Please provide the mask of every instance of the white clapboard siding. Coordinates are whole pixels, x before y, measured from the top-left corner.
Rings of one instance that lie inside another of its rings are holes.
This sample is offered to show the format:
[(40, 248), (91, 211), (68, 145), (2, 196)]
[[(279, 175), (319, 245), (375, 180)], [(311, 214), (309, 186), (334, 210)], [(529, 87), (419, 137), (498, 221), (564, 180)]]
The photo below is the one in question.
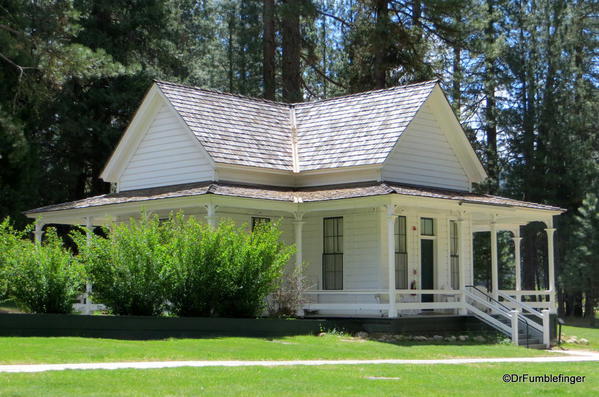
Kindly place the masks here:
[(406, 131), (402, 134), (396, 147), (384, 164), (382, 171), (383, 180), (403, 183), (412, 185), (436, 187), (460, 190), (469, 190), (470, 186), (469, 180), (464, 170), (444, 133), (439, 126), (437, 121), (428, 104), (424, 104)]
[[(344, 253), (343, 262), (343, 290), (368, 289), (380, 289), (382, 285), (382, 277), (385, 275), (380, 272), (380, 260), (379, 215), (371, 210), (363, 210), (358, 212), (330, 214), (326, 216), (343, 216)], [(322, 289), (323, 220), (324, 216), (310, 216), (304, 218), (303, 237), (303, 259), (305, 263), (305, 273), (310, 289)], [(361, 302), (376, 303), (374, 295), (323, 295), (318, 298), (320, 303)]]
[(119, 186), (121, 191), (186, 183), (214, 180), (214, 170), (207, 157), (198, 146), (198, 142), (194, 142), (194, 138), (184, 127), (170, 108), (163, 106), (156, 114), (150, 127), (140, 143), (121, 176)]

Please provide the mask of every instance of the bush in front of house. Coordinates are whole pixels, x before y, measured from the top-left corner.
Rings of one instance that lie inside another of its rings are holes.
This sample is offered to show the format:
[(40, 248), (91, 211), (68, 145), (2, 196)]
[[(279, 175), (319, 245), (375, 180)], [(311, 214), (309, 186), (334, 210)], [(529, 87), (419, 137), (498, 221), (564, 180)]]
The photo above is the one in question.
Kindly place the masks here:
[(281, 233), (276, 223), (260, 223), (252, 233), (247, 232), (247, 225), (238, 227), (231, 221), (224, 221), (214, 228), (199, 223), (193, 218), (183, 218), (180, 213), (167, 222), (171, 235), (167, 251), (172, 254), (165, 270), (168, 285), (166, 297), (170, 303), (172, 313), (182, 316), (212, 316), (253, 317), (261, 314), (266, 303), (266, 297), (278, 288), (284, 267), (293, 253), (293, 247), (285, 246), (280, 240)]
[(220, 238), (222, 248), (219, 252), (215, 265), (222, 270), (218, 273), (223, 275), (223, 285), (227, 287), (222, 290), (221, 299), (215, 309), (216, 315), (239, 317), (253, 317), (261, 314), (265, 308), (267, 296), (273, 292), (279, 287), (285, 266), (294, 252), (294, 247), (285, 245), (280, 241), (281, 233), (277, 222), (265, 222), (257, 224), (252, 234), (244, 231), (245, 226), (237, 227), (231, 222), (224, 222), (215, 232)]
[(132, 219), (127, 223), (116, 224), (105, 230), (107, 237), (93, 236), (90, 240), (81, 232), (73, 233), (73, 238), (80, 250), (79, 260), (85, 265), (93, 287), (93, 300), (108, 306), (113, 313), (121, 315), (158, 315), (165, 311), (181, 316), (213, 316), (250, 317), (259, 315), (263, 312), (267, 296), (278, 288), (285, 265), (293, 252), (293, 248), (280, 242), (280, 232), (277, 223), (260, 224), (252, 233), (248, 233), (246, 225), (238, 227), (231, 221), (225, 221), (215, 228), (202, 224), (192, 217), (185, 217), (180, 212), (161, 222), (156, 216), (143, 214), (139, 220)]
[(24, 233), (14, 229), (10, 221), (10, 218), (6, 217), (0, 224), (0, 302), (8, 299), (8, 264), (9, 260), (14, 254), (15, 249), (21, 246)]
[(140, 220), (132, 219), (128, 222), (115, 224), (104, 231), (108, 238), (96, 235), (89, 238), (82, 232), (72, 232), (72, 237), (79, 249), (79, 261), (85, 266), (89, 279), (93, 286), (93, 301), (107, 305), (115, 315), (158, 315), (163, 313), (165, 300), (165, 283), (163, 275), (164, 264), (168, 261), (168, 254), (165, 250), (167, 236), (164, 228), (157, 217), (142, 213)]
[(294, 317), (297, 313), (297, 309), (306, 303), (304, 295), (309, 286), (308, 281), (305, 275), (305, 270), (302, 265), (301, 267), (294, 266), (286, 271), (283, 276), (279, 287), (269, 296), (268, 305), (268, 311), (270, 316), (275, 317)]
[(170, 255), (164, 269), (164, 273), (167, 281), (166, 296), (170, 304), (170, 310), (175, 314), (181, 316), (211, 316), (214, 305), (219, 301), (222, 278), (214, 265), (217, 260), (218, 252), (221, 242), (217, 233), (212, 233), (207, 225), (200, 223), (193, 218), (184, 219), (180, 213), (175, 217), (171, 217), (167, 223), (171, 232), (168, 244)]
[(41, 244), (35, 244), (29, 240), (23, 238), (26, 232), (15, 231), (6, 220), (0, 227), (0, 244), (3, 279), (8, 297), (16, 301), (18, 305), (34, 313), (70, 313), (75, 299), (81, 293), (85, 278), (83, 269), (68, 249), (64, 248), (62, 240), (51, 227), (45, 233), (45, 241)]

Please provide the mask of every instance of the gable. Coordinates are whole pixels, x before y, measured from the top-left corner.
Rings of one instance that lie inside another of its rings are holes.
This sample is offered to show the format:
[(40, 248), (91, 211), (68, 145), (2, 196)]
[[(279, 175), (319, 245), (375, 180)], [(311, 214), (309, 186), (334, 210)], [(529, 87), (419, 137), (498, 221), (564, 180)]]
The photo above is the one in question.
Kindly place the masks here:
[[(358, 182), (384, 179), (419, 185), (467, 190), (472, 182), (480, 182), (487, 176), (436, 80), (307, 103), (285, 104), (227, 94), (158, 81), (151, 87), (101, 175), (106, 182), (119, 182), (119, 191), (219, 179), (248, 183), (288, 186), (305, 186), (338, 182), (340, 172), (346, 173), (343, 180)], [(434, 119), (436, 123), (434, 127), (429, 124)], [(434, 140), (434, 146), (425, 140)], [(416, 131), (419, 125), (423, 133)]]
[(293, 170), (290, 117), (290, 105), (201, 89), (157, 80), (156, 85), (164, 96), (178, 113), (214, 161), (223, 164), (264, 168), (289, 171)]
[(177, 115), (167, 104), (162, 104), (158, 108), (137, 147), (128, 161), (118, 181), (120, 191), (152, 187), (165, 186), (185, 183), (205, 181), (214, 179), (214, 171), (209, 158), (199, 147), (198, 143), (179, 120)]
[(436, 86), (436, 80), (420, 83), (367, 92), (319, 101), (294, 104), (298, 146), (299, 171), (308, 171), (333, 168), (382, 164), (388, 156), (397, 140)]
[(425, 186), (466, 191), (470, 189), (470, 180), (457, 154), (445, 133), (441, 127), (437, 115), (433, 110), (431, 104), (427, 102), (420, 109), (405, 132), (401, 136), (397, 144), (385, 162), (382, 171), (382, 180), (390, 181), (419, 186)]

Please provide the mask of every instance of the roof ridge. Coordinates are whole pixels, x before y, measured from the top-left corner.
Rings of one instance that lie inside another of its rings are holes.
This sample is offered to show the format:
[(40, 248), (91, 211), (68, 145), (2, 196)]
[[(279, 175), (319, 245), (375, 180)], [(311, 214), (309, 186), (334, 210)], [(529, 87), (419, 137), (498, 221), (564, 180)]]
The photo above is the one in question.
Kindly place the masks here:
[(295, 107), (290, 105), (289, 112), (289, 118), (291, 134), (291, 140), (292, 162), (292, 169), (294, 173), (300, 173), (299, 160), (299, 152), (298, 148), (299, 140), (298, 142), (297, 132), (295, 112)]
[(208, 89), (195, 86), (171, 82), (158, 79), (152, 80), (156, 83), (164, 84), (192, 89), (208, 93), (231, 96), (247, 100), (273, 104), (291, 108), (297, 106), (313, 104), (328, 101), (342, 99), (350, 97), (357, 97), (387, 91), (392, 91), (400, 89), (437, 83), (441, 80), (439, 78), (415, 83), (399, 85), (380, 89), (370, 90), (355, 93), (347, 94), (329, 98), (318, 99), (305, 102), (301, 102), (287, 103), (279, 101), (275, 101), (257, 97), (253, 97), (235, 93), (226, 92), (214, 89)]
[(231, 96), (236, 97), (242, 99), (273, 104), (288, 107), (290, 106), (290, 104), (266, 99), (257, 97), (253, 97), (235, 93), (226, 92), (214, 89), (209, 89), (203, 88), (196, 86), (177, 83), (156, 79), (152, 80), (157, 83), (175, 86), (196, 90), (208, 93)]
[(422, 86), (430, 84), (434, 84), (438, 83), (441, 79), (434, 79), (421, 82), (401, 85), (379, 89), (365, 91), (342, 95), (334, 97), (328, 98), (319, 99), (312, 101), (292, 103), (295, 106), (308, 105), (318, 103), (341, 99), (344, 99), (350, 97), (356, 97), (368, 95), (388, 91), (393, 91), (406, 88), (418, 86)]

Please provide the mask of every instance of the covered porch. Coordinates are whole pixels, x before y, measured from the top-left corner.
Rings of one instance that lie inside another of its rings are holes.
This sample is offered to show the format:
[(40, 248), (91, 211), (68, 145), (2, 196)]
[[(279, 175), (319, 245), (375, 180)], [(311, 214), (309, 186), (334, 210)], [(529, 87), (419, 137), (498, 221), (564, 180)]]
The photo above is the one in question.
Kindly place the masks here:
[[(553, 247), (553, 216), (563, 212), (558, 208), (479, 194), (379, 183), (298, 189), (249, 186), (220, 183), (198, 183), (116, 193), (29, 211), (26, 215), (37, 219), (35, 239), (41, 241), (46, 224), (65, 224), (86, 226), (91, 234), (95, 226), (106, 226), (138, 216), (142, 209), (166, 218), (170, 212), (181, 210), (187, 215), (205, 219), (208, 224), (215, 225), (222, 219), (229, 218), (250, 228), (255, 219), (279, 220), (285, 242), (296, 245), (297, 252), (290, 266), (302, 267), (306, 280), (305, 300), (298, 313), (303, 316), (336, 317), (396, 317), (443, 315), (467, 315), (474, 309), (485, 313), (493, 311), (479, 301), (495, 301), (511, 309), (525, 310), (523, 304), (533, 310), (546, 309), (555, 313), (555, 283)], [(537, 291), (521, 290), (520, 227), (535, 221), (545, 222), (548, 241), (549, 289)], [(491, 233), (491, 290), (489, 294), (474, 287), (473, 247), (472, 235), (483, 230)], [(499, 290), (499, 277), (497, 235), (501, 231), (512, 231), (514, 245), (515, 290)], [(90, 303), (86, 298), (82, 311)]]

